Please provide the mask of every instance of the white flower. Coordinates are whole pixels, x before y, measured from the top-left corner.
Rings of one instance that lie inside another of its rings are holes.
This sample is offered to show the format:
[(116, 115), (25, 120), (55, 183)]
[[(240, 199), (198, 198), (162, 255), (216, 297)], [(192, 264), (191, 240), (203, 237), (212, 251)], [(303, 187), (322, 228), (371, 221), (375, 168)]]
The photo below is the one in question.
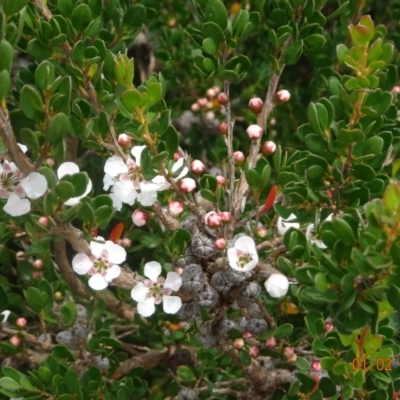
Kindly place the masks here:
[(280, 235), (283, 237), (287, 230), (288, 230), (293, 227), (293, 228), (298, 229), (300, 228), (300, 224), (298, 223), (293, 223), (287, 222), (297, 218), (296, 215), (292, 214), (290, 214), (290, 215), (287, 219), (283, 220), (282, 217), (279, 217), (277, 223), (277, 228)]
[(266, 289), (270, 296), (274, 298), (278, 298), (284, 296), (288, 292), (289, 286), (289, 282), (287, 278), (282, 274), (271, 274), (269, 278), (266, 280), (264, 284)]
[(150, 279), (140, 282), (131, 290), (131, 297), (138, 302), (137, 311), (144, 317), (150, 317), (155, 311), (155, 304), (163, 303), (163, 309), (165, 313), (174, 314), (178, 312), (182, 305), (181, 297), (175, 296), (170, 296), (171, 292), (179, 290), (182, 283), (182, 278), (177, 272), (168, 272), (166, 280), (159, 276), (162, 270), (161, 266), (157, 261), (147, 262), (144, 268), (144, 275)]
[(94, 239), (98, 241), (103, 241), (103, 243), (98, 243), (93, 240), (90, 244), (90, 249), (92, 253), (90, 257), (84, 253), (79, 253), (73, 258), (72, 263), (73, 269), (78, 275), (86, 274), (91, 275), (89, 282), (90, 287), (95, 290), (101, 290), (107, 287), (108, 283), (119, 276), (121, 271), (120, 267), (116, 264), (120, 264), (126, 260), (126, 252), (124, 248), (110, 241), (105, 241), (101, 236)]
[(0, 198), (8, 199), (7, 203), (4, 207), (3, 210), (12, 216), (20, 216), (29, 213), (31, 206), (29, 200), (21, 198), (27, 197), (31, 199), (36, 199), (42, 196), (47, 191), (47, 181), (45, 177), (37, 172), (33, 172), (25, 177), (15, 164), (6, 160), (0, 164)]
[(240, 236), (236, 241), (233, 248), (228, 248), (228, 255), (229, 265), (234, 269), (238, 271), (245, 272), (250, 271), (255, 268), (259, 260), (254, 241), (251, 237), (247, 236)]
[[(311, 223), (311, 224), (308, 225), (306, 231), (306, 236), (308, 240), (312, 243), (314, 243), (321, 249), (326, 249), (327, 247), (323, 242), (323, 241), (319, 239), (315, 239), (313, 235), (313, 232), (315, 225)], [(331, 221), (333, 216), (333, 214), (331, 214), (323, 221)]]
[[(58, 167), (57, 173), (58, 179), (61, 179), (63, 176), (68, 175), (72, 175), (80, 172), (80, 169), (78, 165), (72, 162), (66, 162), (62, 164)], [(78, 204), (80, 200), (86, 196), (92, 189), (92, 183), (90, 179), (89, 178), (88, 183), (85, 192), (80, 196), (68, 199), (64, 204), (67, 206), (72, 206)]]
[[(151, 206), (157, 201), (157, 192), (168, 189), (170, 185), (163, 176), (157, 176), (150, 182), (144, 181), (140, 166), (141, 156), (142, 152), (146, 146), (135, 146), (131, 149), (131, 153), (135, 160), (129, 159), (125, 163), (121, 157), (117, 156), (113, 156), (107, 160), (104, 169), (105, 173), (103, 190), (108, 190), (112, 187), (110, 196), (113, 201), (113, 207), (120, 211), (123, 203), (131, 205), (137, 200), (144, 206)], [(177, 171), (183, 164), (183, 159), (177, 161), (172, 168), (172, 172)], [(179, 176), (187, 175), (188, 169), (185, 167)]]

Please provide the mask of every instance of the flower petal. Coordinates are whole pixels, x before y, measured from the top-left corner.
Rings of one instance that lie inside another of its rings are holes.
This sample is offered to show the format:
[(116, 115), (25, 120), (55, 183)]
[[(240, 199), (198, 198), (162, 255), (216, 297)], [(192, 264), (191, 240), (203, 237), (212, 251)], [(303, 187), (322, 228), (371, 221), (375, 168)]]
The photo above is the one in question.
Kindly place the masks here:
[(148, 317), (152, 315), (155, 311), (155, 305), (154, 298), (150, 298), (146, 300), (138, 303), (137, 308), (138, 313), (144, 317)]
[(238, 268), (237, 263), (238, 263), (237, 250), (235, 247), (231, 247), (233, 248), (229, 248), (227, 252), (229, 263), (229, 265), (232, 267), (230, 268), (236, 269)]
[(132, 181), (125, 181), (123, 182), (120, 181), (116, 182), (113, 188), (114, 195), (122, 202), (131, 205), (134, 203), (137, 197), (137, 193), (135, 189), (134, 188)]
[(109, 282), (116, 278), (120, 275), (121, 271), (121, 268), (117, 265), (113, 265), (113, 266), (109, 268), (106, 272), (106, 276), (105, 277), (108, 282)]
[(287, 278), (282, 274), (271, 274), (270, 276), (264, 284), (266, 289), (270, 296), (274, 298), (278, 298), (284, 296), (288, 292), (289, 286), (289, 282)]
[(4, 317), (2, 321), (3, 323), (7, 321), (9, 316), (12, 313), (8, 310), (6, 310), (2, 312), (1, 311), (0, 315), (3, 315)]
[(164, 296), (163, 299), (163, 306), (164, 312), (170, 314), (174, 314), (178, 312), (182, 305), (182, 302), (179, 296)]
[(170, 271), (171, 272), (168, 272), (166, 280), (164, 284), (165, 288), (169, 288), (175, 291), (179, 290), (182, 284), (182, 279), (180, 275), (178, 273)]
[(84, 253), (79, 253), (74, 256), (74, 257), (72, 261), (72, 265), (73, 269), (76, 273), (81, 275), (86, 273), (92, 268), (93, 264), (93, 263), (88, 256)]
[(58, 179), (61, 179), (63, 176), (68, 175), (72, 175), (80, 172), (80, 169), (78, 165), (72, 162), (65, 162), (61, 164), (57, 170), (57, 175)]
[(155, 261), (153, 261), (145, 264), (144, 269), (144, 275), (150, 279), (154, 282), (158, 280), (157, 279), (159, 276), (162, 270), (161, 264)]
[(47, 188), (47, 182), (46, 178), (42, 175), (35, 172), (31, 172), (25, 179), (21, 180), (20, 185), (24, 190), (27, 196), (32, 199), (36, 199), (42, 196), (46, 192)]
[(255, 248), (255, 243), (253, 239), (251, 237), (247, 236), (242, 236), (238, 238), (235, 243), (235, 248), (243, 252), (248, 252), (252, 253)]
[(132, 155), (135, 159), (136, 164), (140, 166), (141, 156), (142, 151), (143, 151), (146, 146), (144, 145), (140, 146), (135, 146), (131, 149), (131, 153)]
[(102, 252), (105, 248), (106, 250), (106, 244), (104, 238), (100, 237), (95, 237), (97, 238), (93, 238), (97, 241), (103, 242), (104, 243), (100, 243), (93, 241), (90, 242), (90, 249), (93, 255), (97, 257), (101, 257)]
[(95, 274), (89, 279), (88, 283), (91, 288), (95, 290), (101, 290), (105, 289), (108, 285), (108, 283), (105, 277), (99, 274)]
[(18, 146), (24, 154), (27, 152), (28, 148), (27, 146), (19, 143), (17, 143)]
[(147, 192), (139, 193), (137, 198), (141, 205), (146, 206), (152, 206), (157, 200), (157, 192), (155, 191), (153, 192)]
[(29, 200), (25, 199), (20, 199), (16, 194), (12, 193), (11, 193), (9, 197), (6, 205), (4, 206), (3, 211), (4, 211), (10, 215), (15, 217), (23, 215), (29, 213), (31, 206)]
[(116, 177), (120, 174), (128, 172), (128, 168), (121, 157), (117, 156), (113, 156), (109, 158), (108, 158), (105, 164), (104, 168), (104, 172), (112, 177)]
[(288, 230), (293, 227), (293, 228), (298, 229), (300, 228), (300, 224), (298, 223), (291, 223), (290, 221), (298, 218), (297, 217), (297, 216), (292, 213), (287, 219), (283, 220), (282, 216), (278, 218), (277, 224), (277, 228), (280, 235), (283, 237), (287, 230)]
[(126, 260), (126, 253), (125, 249), (121, 246), (116, 244), (111, 241), (106, 241), (106, 243), (105, 247), (108, 252), (108, 259), (111, 263), (116, 264), (120, 264)]
[[(172, 171), (173, 173), (177, 171), (183, 166), (184, 162), (184, 161), (183, 157), (177, 160), (172, 167)], [(178, 180), (186, 176), (189, 171), (190, 170), (186, 167), (184, 167), (178, 177), (175, 178), (175, 180)]]
[(113, 206), (117, 211), (121, 211), (122, 207), (122, 202), (114, 193), (110, 193), (109, 196), (112, 200), (113, 204)]
[(136, 284), (131, 291), (131, 295), (132, 299), (138, 302), (142, 302), (146, 300), (146, 296), (149, 291), (148, 289), (143, 282), (140, 282)]

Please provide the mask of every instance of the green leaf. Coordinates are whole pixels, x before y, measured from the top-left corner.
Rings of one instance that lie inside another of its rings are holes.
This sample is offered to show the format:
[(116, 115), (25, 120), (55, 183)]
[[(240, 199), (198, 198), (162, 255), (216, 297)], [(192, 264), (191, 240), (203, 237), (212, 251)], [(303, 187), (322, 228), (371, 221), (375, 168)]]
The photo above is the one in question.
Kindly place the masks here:
[(335, 218), (332, 222), (333, 229), (335, 234), (345, 243), (350, 246), (353, 246), (354, 244), (355, 239), (354, 234), (350, 226), (345, 220), (339, 218)]
[(147, 89), (147, 104), (145, 104), (149, 107), (157, 103), (162, 97), (162, 88), (160, 83), (156, 82), (151, 82), (153, 83), (150, 83)]
[(234, 37), (239, 37), (243, 31), (246, 25), (249, 21), (249, 12), (246, 10), (241, 9), (236, 15), (234, 19), (232, 24), (233, 34)]
[(359, 142), (364, 141), (365, 137), (365, 136), (364, 132), (360, 129), (347, 129), (343, 128), (339, 130), (338, 137), (338, 141), (342, 143), (349, 144), (353, 142)]
[(250, 187), (254, 190), (258, 188), (260, 183), (260, 178), (256, 170), (254, 169), (248, 169), (245, 174), (246, 180)]
[[(3, 9), (6, 15), (9, 16), (13, 15), (19, 11), (24, 7), (25, 7), (28, 2), (28, 0), (15, 0), (9, 1), (11, 0), (6, 0), (3, 4)], [(1, 52), (0, 50), (0, 54), (2, 54)]]
[(215, 55), (218, 51), (218, 46), (215, 42), (211, 37), (207, 37), (209, 38), (204, 39), (202, 45), (204, 52), (210, 55)]
[(336, 55), (339, 62), (340, 63), (342, 64), (344, 62), (344, 58), (347, 54), (348, 53), (348, 49), (346, 45), (344, 44), (338, 44), (336, 48)]
[(220, 44), (223, 40), (224, 39), (224, 35), (222, 30), (218, 25), (213, 22), (208, 22), (204, 24), (203, 23), (201, 30), (202, 36), (205, 38), (212, 38), (216, 44), (216, 45)]
[(75, 322), (77, 315), (77, 309), (75, 303), (71, 301), (67, 301), (67, 302), (63, 304), (60, 310), (61, 317), (62, 317), (66, 324), (71, 325)]
[(46, 137), (49, 142), (53, 142), (58, 140), (64, 137), (68, 133), (69, 129), (69, 118), (63, 113), (57, 114), (51, 119), (46, 131)]
[(337, 391), (336, 389), (336, 385), (331, 379), (327, 377), (324, 377), (320, 380), (318, 388), (322, 391), (323, 395), (323, 397), (331, 397), (335, 395), (336, 395)]
[(363, 155), (367, 155), (372, 154), (377, 156), (377, 155), (381, 154), (383, 148), (384, 142), (382, 138), (378, 136), (373, 136), (366, 140), (363, 146)]
[(319, 51), (324, 45), (326, 42), (326, 38), (323, 36), (319, 34), (312, 34), (305, 39), (305, 44), (310, 51), (315, 52)]
[(77, 373), (74, 370), (70, 369), (66, 372), (65, 377), (65, 384), (68, 391), (68, 392), (72, 394), (77, 392), (80, 387), (79, 381)]
[[(1, 53), (0, 62), (0, 72), (4, 70), (4, 69), (10, 74), (12, 66), (13, 61), (14, 51), (13, 46), (7, 41), (3, 39), (3, 40), (0, 41), (0, 55)], [(12, 3), (14, 2), (9, 2)]]
[(135, 107), (139, 107), (143, 105), (144, 104), (144, 100), (142, 94), (136, 89), (131, 89), (124, 92), (121, 97), (121, 100), (123, 104), (127, 109), (128, 111), (133, 112), (135, 108)]
[(201, 195), (204, 199), (209, 201), (213, 203), (217, 203), (217, 199), (215, 195), (210, 190), (206, 189), (202, 189), (200, 192)]
[(308, 110), (308, 118), (311, 125), (315, 132), (320, 134), (323, 135), (323, 132), (320, 125), (318, 111), (316, 105), (312, 101), (309, 105)]
[(398, 212), (400, 205), (400, 194), (398, 189), (396, 185), (392, 183), (386, 189), (383, 196), (383, 203), (387, 209), (393, 212), (394, 211)]
[(274, 337), (277, 339), (286, 338), (288, 337), (292, 334), (293, 330), (293, 325), (292, 325), (288, 323), (285, 323), (281, 325), (275, 330)]
[(74, 197), (74, 193), (75, 191), (74, 186), (71, 182), (61, 180), (57, 185), (55, 190), (58, 197), (62, 200), (67, 200), (73, 197)]
[(330, 20), (337, 17), (347, 10), (347, 9), (349, 5), (350, 1), (346, 1), (336, 9), (333, 13), (326, 17), (327, 20)]
[(36, 120), (38, 116), (39, 118), (43, 117), (43, 105), (41, 96), (35, 86), (29, 85), (25, 85), (22, 89), (20, 95), (20, 101), (22, 110), (27, 117)]
[(39, 144), (37, 136), (33, 131), (28, 128), (23, 128), (20, 133), (20, 136), (22, 141), (32, 152), (37, 153), (39, 150)]
[(196, 378), (192, 370), (188, 366), (180, 365), (177, 369), (177, 375), (181, 381), (182, 380), (184, 382), (192, 382), (196, 381)]
[(46, 60), (47, 61), (44, 61), (36, 68), (35, 73), (35, 80), (36, 84), (41, 91), (44, 92), (47, 87), (53, 84), (55, 77), (55, 70), (53, 64)]
[(353, 43), (356, 47), (360, 47), (362, 48), (367, 46), (370, 40), (370, 31), (367, 27), (360, 25), (355, 25), (357, 26), (350, 25), (348, 29), (349, 29), (352, 39)]
[(6, 98), (9, 92), (11, 84), (10, 74), (7, 70), (3, 69), (0, 73), (0, 101), (4, 101)]
[(169, 153), (172, 158), (174, 154), (177, 150), (179, 145), (179, 139), (178, 134), (174, 126), (170, 125), (167, 129), (165, 133), (162, 137), (165, 142), (166, 146), (166, 149)]
[(33, 287), (29, 287), (24, 293), (30, 307), (37, 313), (38, 313), (45, 307), (47, 302), (48, 302), (48, 297), (46, 293), (44, 293), (40, 292), (37, 288)]
[(0, 379), (0, 387), (2, 387), (4, 389), (11, 391), (15, 391), (21, 388), (20, 384), (13, 379), (9, 377), (3, 377), (1, 378)]
[(251, 356), (250, 356), (248, 351), (244, 349), (240, 349), (239, 352), (239, 358), (241, 362), (244, 366), (249, 366), (251, 363)]
[(88, 5), (84, 4), (81, 4), (76, 7), (75, 8), (72, 13), (71, 20), (72, 23), (74, 28), (80, 31), (83, 31), (90, 23), (92, 19), (92, 15), (91, 10)]
[(82, 206), (82, 203), (78, 203), (77, 205), (68, 208), (59, 213), (59, 217), (62, 223), (67, 223), (73, 220), (77, 215), (81, 206)]
[(31, 40), (30, 40), (27, 47), (27, 53), (32, 56), (35, 60), (40, 61), (48, 59), (52, 57), (53, 53), (52, 49), (49, 48), (42, 45), (39, 39), (35, 38)]
[(124, 16), (123, 20), (123, 24), (127, 27), (132, 30), (136, 30), (141, 29), (142, 26), (145, 21), (147, 13), (146, 8), (142, 5), (138, 4), (129, 8)]
[(206, 20), (216, 23), (220, 28), (224, 31), (227, 26), (228, 22), (228, 18), (227, 11), (222, 1), (218, 0), (209, 0), (204, 10)]

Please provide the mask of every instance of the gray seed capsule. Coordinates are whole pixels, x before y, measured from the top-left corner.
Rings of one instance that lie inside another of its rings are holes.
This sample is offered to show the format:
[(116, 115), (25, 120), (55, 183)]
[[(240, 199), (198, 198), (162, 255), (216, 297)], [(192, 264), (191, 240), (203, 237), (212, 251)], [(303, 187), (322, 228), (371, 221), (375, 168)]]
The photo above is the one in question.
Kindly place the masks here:
[(258, 336), (264, 333), (268, 330), (268, 326), (265, 320), (261, 319), (254, 318), (250, 320), (249, 320), (247, 324), (247, 331), (251, 332), (254, 336)]
[(198, 231), (197, 222), (197, 217), (193, 214), (191, 214), (185, 218), (181, 223), (181, 227), (188, 230), (192, 235), (197, 231)]
[(223, 320), (218, 324), (217, 328), (217, 332), (219, 336), (224, 337), (228, 337), (228, 332), (232, 329), (240, 330), (239, 329), (237, 325), (234, 321), (228, 320)]
[(180, 391), (178, 395), (178, 400), (197, 400), (198, 398), (197, 394), (195, 390), (189, 388), (183, 387)]
[(243, 282), (243, 281), (252, 277), (252, 273), (250, 272), (243, 272), (232, 269), (234, 268), (230, 268), (223, 274), (225, 274), (228, 281), (229, 282), (231, 282), (233, 286), (234, 285)]
[(214, 245), (214, 239), (205, 233), (197, 232), (193, 237), (191, 244), (193, 252), (197, 257), (203, 258), (207, 258), (211, 256), (217, 252)]
[(237, 301), (238, 306), (242, 308), (248, 307), (250, 305), (258, 298), (261, 292), (261, 288), (260, 287), (257, 283), (253, 282), (249, 283), (247, 283), (242, 286), (239, 290), (239, 295)]
[(230, 290), (230, 289), (233, 285), (226, 276), (226, 274), (222, 272), (218, 272), (214, 273), (211, 279), (211, 285), (219, 292), (225, 293)]
[(204, 288), (205, 282), (205, 277), (203, 272), (199, 266), (195, 264), (191, 264), (185, 267), (184, 271), (182, 275), (182, 287), (192, 292), (197, 292)]
[(198, 264), (200, 260), (199, 258), (195, 256), (192, 249), (190, 245), (185, 249), (185, 256), (177, 260), (176, 262), (178, 266), (183, 268), (190, 264)]
[(194, 302), (196, 302), (201, 307), (210, 308), (214, 306), (217, 302), (219, 298), (219, 296), (217, 292), (213, 287), (206, 285), (205, 285), (203, 289), (200, 291), (194, 294)]

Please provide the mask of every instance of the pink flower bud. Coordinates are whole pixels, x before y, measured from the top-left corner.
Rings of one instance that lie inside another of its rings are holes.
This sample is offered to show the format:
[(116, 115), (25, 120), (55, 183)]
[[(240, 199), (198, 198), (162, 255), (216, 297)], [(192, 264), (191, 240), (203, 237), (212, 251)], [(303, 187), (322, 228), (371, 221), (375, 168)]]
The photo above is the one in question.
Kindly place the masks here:
[(253, 358), (259, 357), (258, 356), (260, 352), (260, 351), (259, 347), (255, 346), (251, 346), (249, 350), (249, 355)]
[(327, 189), (326, 194), (328, 198), (332, 198), (332, 191), (329, 189)]
[(321, 364), (319, 360), (314, 360), (311, 365), (312, 369), (315, 371), (319, 372), (323, 369), (322, 368)]
[(221, 175), (217, 175), (216, 178), (218, 184), (223, 185), (227, 182), (226, 181), (225, 177)]
[(198, 105), (201, 107), (203, 107), (207, 105), (208, 101), (208, 99), (206, 98), (201, 98), (197, 100)]
[(39, 279), (41, 277), (41, 273), (38, 271), (36, 271), (32, 273), (32, 278), (37, 279)]
[(10, 342), (13, 346), (18, 347), (21, 343), (20, 339), (16, 336), (12, 336), (10, 339)]
[(270, 122), (268, 123), (272, 126), (276, 125), (276, 119), (275, 118), (271, 118)]
[(19, 261), (23, 261), (25, 260), (24, 255), (25, 252), (23, 251), (18, 251), (16, 254), (17, 260)]
[(216, 95), (220, 93), (221, 89), (217, 86), (213, 86), (213, 90), (215, 91)]
[(245, 344), (243, 339), (242, 338), (238, 338), (234, 340), (234, 346), (236, 349), (240, 349), (244, 347)]
[(260, 227), (257, 229), (257, 233), (259, 237), (264, 238), (267, 234), (267, 229), (264, 227)]
[(196, 174), (200, 174), (204, 172), (205, 168), (204, 164), (199, 160), (195, 160), (191, 163), (190, 167), (192, 172)]
[(224, 238), (220, 238), (215, 241), (215, 248), (219, 249), (220, 250), (225, 248), (227, 243), (225, 239)]
[(268, 156), (272, 155), (275, 151), (276, 149), (276, 145), (275, 143), (271, 141), (267, 141), (262, 145), (262, 149), (261, 150), (263, 154), (263, 155)]
[(174, 18), (172, 18), (167, 21), (167, 25), (171, 28), (173, 28), (176, 24), (176, 19)]
[(285, 102), (289, 101), (289, 100), (291, 96), (290, 92), (286, 90), (279, 90), (276, 95), (277, 99), (281, 102)]
[(176, 270), (174, 271), (180, 275), (182, 275), (184, 271), (184, 269), (180, 267), (179, 267), (175, 269)]
[(178, 201), (171, 201), (168, 206), (168, 209), (170, 213), (174, 216), (178, 216), (183, 212), (184, 208), (182, 203)]
[(392, 89), (392, 93), (396, 94), (400, 94), (400, 86), (394, 86)]
[(43, 216), (41, 217), (40, 217), (38, 221), (42, 226), (47, 227), (49, 223), (49, 219), (47, 217)]
[(197, 103), (193, 103), (191, 106), (192, 113), (193, 112), (198, 112), (200, 109), (200, 105)]
[(132, 142), (132, 138), (126, 134), (125, 133), (118, 135), (118, 142), (120, 146), (124, 149), (129, 149), (131, 146)]
[(246, 132), (250, 139), (259, 139), (262, 135), (263, 132), (261, 127), (255, 124), (252, 125), (251, 125), (247, 128)]
[(295, 352), (293, 347), (287, 346), (286, 348), (285, 346), (284, 352), (285, 353), (283, 353), (286, 358), (288, 358), (292, 356)]
[(216, 227), (220, 225), (222, 221), (222, 219), (220, 215), (216, 212), (214, 211), (210, 211), (212, 212), (207, 213), (204, 218), (205, 222), (206, 225), (210, 227)]
[(139, 209), (136, 209), (132, 214), (132, 220), (135, 225), (139, 227), (146, 225), (147, 221), (149, 218), (149, 214)]
[(277, 341), (276, 341), (275, 337), (270, 337), (265, 340), (265, 345), (266, 347), (271, 349), (272, 348), (276, 346), (277, 345)]
[(175, 152), (174, 155), (174, 161), (176, 161), (180, 159), (181, 157), (182, 159), (182, 155), (178, 152)]
[(128, 238), (123, 238), (121, 241), (121, 246), (125, 248), (128, 248), (132, 246), (132, 240)]
[(215, 88), (210, 88), (206, 91), (206, 95), (210, 98), (214, 98), (216, 95), (217, 94), (215, 90), (213, 89)]
[(241, 151), (237, 151), (233, 153), (233, 154), (235, 161), (235, 165), (238, 166), (242, 165), (245, 159), (245, 157), (244, 155)]
[(228, 222), (232, 220), (232, 214), (229, 212), (225, 211), (220, 213), (219, 214), (221, 218), (222, 222)]
[(55, 164), (55, 160), (52, 158), (48, 158), (47, 157), (46, 162), (50, 167), (53, 167)]
[(263, 101), (259, 98), (251, 98), (249, 102), (249, 107), (251, 111), (255, 114), (260, 114), (262, 110), (263, 106)]
[(25, 327), (27, 323), (27, 320), (25, 318), (21, 317), (16, 320), (16, 325), (20, 327)]
[(44, 264), (43, 261), (44, 260), (38, 259), (33, 262), (33, 266), (38, 269), (42, 268)]
[(229, 100), (229, 96), (225, 92), (221, 92), (221, 94), (220, 92), (217, 98), (218, 102), (222, 105), (224, 105), (228, 104)]
[(242, 336), (244, 339), (251, 338), (253, 336), (251, 332), (245, 332)]
[(228, 131), (228, 125), (226, 123), (222, 122), (221, 124), (220, 122), (219, 129), (218, 127), (220, 134), (225, 135), (227, 135)]
[(331, 332), (333, 329), (333, 324), (332, 326), (331, 322), (327, 322), (329, 321), (325, 322), (325, 331), (327, 332)]
[(188, 193), (193, 191), (196, 187), (196, 182), (191, 178), (185, 178), (181, 180), (180, 185), (181, 189), (185, 192)]
[(297, 354), (295, 353), (291, 355), (287, 360), (288, 362), (293, 363), (297, 360)]

